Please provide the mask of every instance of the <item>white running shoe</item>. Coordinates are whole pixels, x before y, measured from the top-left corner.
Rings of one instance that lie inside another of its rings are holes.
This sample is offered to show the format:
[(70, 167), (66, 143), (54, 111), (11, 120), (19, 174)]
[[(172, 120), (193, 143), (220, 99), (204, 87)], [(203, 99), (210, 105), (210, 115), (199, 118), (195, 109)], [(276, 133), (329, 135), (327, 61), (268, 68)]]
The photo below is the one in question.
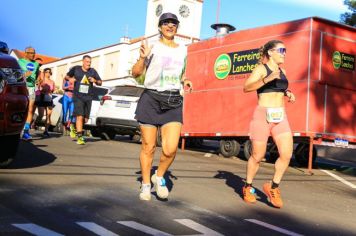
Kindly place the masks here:
[(167, 199), (169, 194), (168, 188), (167, 188), (165, 179), (163, 178), (165, 177), (157, 177), (157, 170), (156, 170), (154, 175), (152, 175), (151, 180), (152, 182), (155, 186), (156, 193), (159, 198), (163, 199)]
[(139, 196), (140, 200), (148, 201), (151, 200), (151, 184), (143, 184), (142, 182), (141, 186), (141, 190)]

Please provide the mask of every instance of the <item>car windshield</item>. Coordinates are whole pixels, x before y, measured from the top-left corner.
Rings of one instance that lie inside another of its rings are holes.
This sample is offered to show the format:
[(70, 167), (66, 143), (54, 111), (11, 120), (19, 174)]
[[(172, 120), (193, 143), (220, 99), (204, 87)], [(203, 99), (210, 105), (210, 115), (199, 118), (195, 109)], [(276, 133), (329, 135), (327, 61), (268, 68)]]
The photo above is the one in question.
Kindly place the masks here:
[(110, 92), (110, 95), (122, 96), (139, 97), (140, 97), (144, 89), (145, 88), (130, 86), (116, 86), (114, 90)]

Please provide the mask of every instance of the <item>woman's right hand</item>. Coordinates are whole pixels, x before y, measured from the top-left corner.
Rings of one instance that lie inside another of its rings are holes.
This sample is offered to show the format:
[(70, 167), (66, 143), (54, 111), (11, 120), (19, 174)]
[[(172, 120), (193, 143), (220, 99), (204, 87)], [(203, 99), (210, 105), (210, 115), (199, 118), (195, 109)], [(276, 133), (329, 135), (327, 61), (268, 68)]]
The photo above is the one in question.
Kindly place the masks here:
[(147, 58), (150, 53), (153, 46), (154, 45), (149, 46), (146, 39), (141, 41), (143, 42), (142, 43), (140, 49), (140, 57), (143, 58)]

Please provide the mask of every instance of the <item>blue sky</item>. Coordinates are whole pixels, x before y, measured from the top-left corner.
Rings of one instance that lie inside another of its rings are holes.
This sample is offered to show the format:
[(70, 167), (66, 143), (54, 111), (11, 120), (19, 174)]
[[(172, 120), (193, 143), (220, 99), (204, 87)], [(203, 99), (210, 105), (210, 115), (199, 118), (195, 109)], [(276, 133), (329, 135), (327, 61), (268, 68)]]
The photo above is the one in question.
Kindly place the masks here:
[[(62, 57), (118, 43), (120, 38), (128, 33), (129, 37), (134, 38), (144, 35), (146, 14), (147, 0), (63, 0), (59, 1), (45, 0), (2, 0), (1, 4), (0, 25), (0, 40), (8, 43), (9, 47), (22, 50), (29, 45), (35, 47), (38, 53), (59, 57)], [(313, 16), (317, 16), (339, 22), (340, 15), (348, 10), (343, 4), (343, 0), (224, 0), (220, 0), (219, 22), (232, 24), (239, 30), (299, 19)], [(211, 24), (216, 23), (216, 16), (218, 0), (204, 0), (201, 33), (201, 38), (208, 38), (214, 35), (214, 31), (210, 28)]]

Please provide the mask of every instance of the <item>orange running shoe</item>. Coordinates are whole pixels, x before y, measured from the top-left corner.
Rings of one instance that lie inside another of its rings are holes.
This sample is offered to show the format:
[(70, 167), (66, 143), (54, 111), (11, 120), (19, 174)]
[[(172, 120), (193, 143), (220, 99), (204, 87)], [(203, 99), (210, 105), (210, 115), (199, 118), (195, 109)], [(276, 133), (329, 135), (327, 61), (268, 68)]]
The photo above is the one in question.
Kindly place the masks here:
[(270, 202), (274, 207), (278, 208), (282, 208), (283, 204), (283, 200), (282, 202), (280, 191), (279, 188), (272, 189), (271, 187), (271, 183), (268, 182), (263, 185), (263, 190), (264, 192), (267, 196)]
[(255, 189), (252, 187), (245, 187), (244, 185), (243, 190), (243, 197), (245, 202), (250, 203), (254, 203), (256, 202)]

